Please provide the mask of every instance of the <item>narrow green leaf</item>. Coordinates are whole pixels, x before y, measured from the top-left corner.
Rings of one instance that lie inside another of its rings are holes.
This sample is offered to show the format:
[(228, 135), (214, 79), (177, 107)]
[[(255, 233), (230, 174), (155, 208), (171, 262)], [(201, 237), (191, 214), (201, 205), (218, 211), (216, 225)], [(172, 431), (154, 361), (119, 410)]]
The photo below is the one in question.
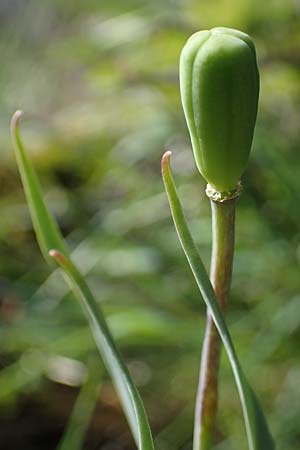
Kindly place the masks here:
[(79, 393), (74, 406), (63, 435), (59, 444), (56, 450), (81, 450), (83, 445), (84, 440), (92, 415), (97, 403), (100, 389), (102, 382), (101, 378), (99, 376), (99, 367), (90, 367), (89, 373)]
[(163, 155), (162, 162), (162, 174), (175, 226), (180, 242), (188, 261), (203, 299), (210, 311), (223, 343), (229, 358), (237, 386), (242, 406), (246, 428), (249, 447), (250, 450), (273, 450), (275, 446), (264, 415), (255, 395), (246, 378), (237, 357), (231, 337), (223, 316), (219, 307), (215, 294), (196, 246), (190, 233), (177, 192), (169, 165), (169, 159), (172, 153), (168, 151)]
[(81, 303), (89, 322), (94, 338), (96, 344), (113, 381), (120, 398), (134, 438), (139, 449), (144, 450), (153, 450), (153, 443), (150, 429), (143, 405), (138, 392), (132, 381), (129, 373), (116, 347), (101, 311), (94, 298), (85, 280), (70, 259), (57, 250), (52, 248), (49, 253), (52, 258), (57, 262), (67, 276), (73, 291)]
[(57, 224), (53, 219), (45, 204), (41, 190), (39, 181), (31, 165), (28, 160), (25, 150), (20, 137), (19, 128), (19, 121), (24, 112), (18, 110), (14, 115), (11, 122), (11, 133), (14, 146), (17, 163), (27, 201), (36, 235), (41, 251), (47, 262), (51, 261), (48, 253), (51, 248), (58, 248), (62, 253), (67, 254), (67, 249)]
[(66, 274), (73, 290), (79, 299), (88, 318), (90, 327), (93, 333), (94, 339), (118, 393), (134, 439), (139, 450), (154, 450), (152, 437), (148, 421), (142, 401), (125, 364), (115, 344), (102, 313), (83, 277), (71, 261), (69, 257), (67, 248), (56, 223), (45, 204), (38, 179), (28, 159), (20, 137), (18, 124), (22, 113), (18, 110), (13, 117), (11, 125), (12, 137), (15, 149), (17, 161), (35, 232), (42, 252), (49, 263), (54, 258)]

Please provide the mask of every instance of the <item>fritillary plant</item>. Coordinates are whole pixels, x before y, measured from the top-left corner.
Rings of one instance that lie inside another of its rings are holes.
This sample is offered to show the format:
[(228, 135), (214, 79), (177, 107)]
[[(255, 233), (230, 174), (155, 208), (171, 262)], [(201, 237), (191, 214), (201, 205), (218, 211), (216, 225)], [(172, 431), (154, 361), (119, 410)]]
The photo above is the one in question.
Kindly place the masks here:
[[(250, 152), (256, 119), (259, 93), (259, 77), (254, 44), (249, 36), (239, 31), (226, 28), (215, 28), (208, 31), (201, 31), (192, 35), (182, 50), (180, 61), (180, 89), (183, 108), (198, 169), (207, 182), (206, 192), (211, 202), (213, 239), (210, 278), (207, 273), (197, 248), (190, 233), (177, 192), (169, 163), (171, 151), (167, 151), (162, 158), (162, 175), (178, 237), (194, 276), (202, 298), (207, 306), (207, 318), (200, 369), (199, 384), (196, 400), (194, 431), (194, 450), (212, 450), (218, 400), (218, 372), (221, 346), (223, 345), (230, 361), (241, 403), (249, 450), (273, 450), (274, 445), (265, 417), (256, 396), (249, 383), (238, 358), (233, 341), (225, 321), (231, 282), (234, 246), (235, 208), (237, 199), (241, 191), (240, 179), (246, 167)], [(90, 326), (96, 346), (115, 387), (135, 443), (139, 450), (154, 450), (152, 434), (142, 400), (111, 334), (104, 316), (85, 279), (72, 261), (66, 244), (55, 220), (45, 203), (37, 176), (27, 157), (19, 132), (19, 122), (23, 112), (17, 111), (13, 116), (11, 129), (16, 158), (35, 232), (41, 251), (48, 263), (56, 263), (61, 269), (75, 296), (79, 301)], [(59, 448), (79, 449), (83, 439), (78, 435), (75, 446), (68, 445), (68, 437), (74, 427), (71, 423)], [(81, 402), (79, 398), (72, 416), (78, 417)], [(87, 392), (93, 392), (94, 386), (87, 383)], [(91, 411), (84, 423), (84, 430), (87, 426)], [(93, 379), (97, 378), (93, 370)], [(99, 383), (102, 376), (99, 372)]]

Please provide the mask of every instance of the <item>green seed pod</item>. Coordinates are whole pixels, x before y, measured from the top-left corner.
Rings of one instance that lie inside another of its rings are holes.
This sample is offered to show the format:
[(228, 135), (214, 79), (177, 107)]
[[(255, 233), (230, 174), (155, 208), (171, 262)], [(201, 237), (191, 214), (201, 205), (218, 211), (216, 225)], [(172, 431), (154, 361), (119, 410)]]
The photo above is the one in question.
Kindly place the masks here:
[(194, 154), (199, 171), (209, 184), (218, 191), (225, 192), (235, 189), (245, 169), (250, 153), (257, 113), (259, 90), (259, 75), (257, 65), (255, 48), (252, 40), (248, 35), (239, 31), (227, 28), (215, 28), (211, 30), (200, 31), (191, 36), (182, 50), (180, 61), (180, 88), (183, 107), (190, 134)]

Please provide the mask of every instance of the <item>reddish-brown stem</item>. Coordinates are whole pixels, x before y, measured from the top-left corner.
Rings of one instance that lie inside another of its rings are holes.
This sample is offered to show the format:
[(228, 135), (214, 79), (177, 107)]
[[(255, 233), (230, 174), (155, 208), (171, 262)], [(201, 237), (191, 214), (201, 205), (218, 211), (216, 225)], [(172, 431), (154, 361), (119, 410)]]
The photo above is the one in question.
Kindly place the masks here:
[[(211, 450), (218, 405), (218, 374), (221, 346), (221, 341), (218, 332), (208, 311), (202, 352), (198, 390), (196, 402), (194, 436), (194, 450)], [(226, 312), (231, 281), (234, 245), (235, 209), (235, 205), (236, 199), (232, 199), (222, 203), (211, 200), (213, 240), (210, 277), (213, 286), (222, 311), (225, 315)]]

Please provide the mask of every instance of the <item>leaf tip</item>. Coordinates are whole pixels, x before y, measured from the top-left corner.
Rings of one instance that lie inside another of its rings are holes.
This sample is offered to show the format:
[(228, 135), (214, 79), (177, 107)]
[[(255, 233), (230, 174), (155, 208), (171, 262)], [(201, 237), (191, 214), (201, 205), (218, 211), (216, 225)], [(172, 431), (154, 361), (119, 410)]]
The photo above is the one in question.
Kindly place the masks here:
[(11, 122), (11, 130), (13, 134), (14, 134), (19, 125), (19, 121), (21, 117), (24, 113), (22, 110), (18, 110), (13, 114)]
[(64, 256), (59, 250), (55, 249), (50, 249), (48, 253), (50, 257), (54, 259), (57, 263), (63, 264), (65, 262), (65, 258)]
[(169, 160), (172, 154), (172, 152), (171, 150), (167, 150), (162, 156), (161, 165), (163, 176), (169, 165)]

